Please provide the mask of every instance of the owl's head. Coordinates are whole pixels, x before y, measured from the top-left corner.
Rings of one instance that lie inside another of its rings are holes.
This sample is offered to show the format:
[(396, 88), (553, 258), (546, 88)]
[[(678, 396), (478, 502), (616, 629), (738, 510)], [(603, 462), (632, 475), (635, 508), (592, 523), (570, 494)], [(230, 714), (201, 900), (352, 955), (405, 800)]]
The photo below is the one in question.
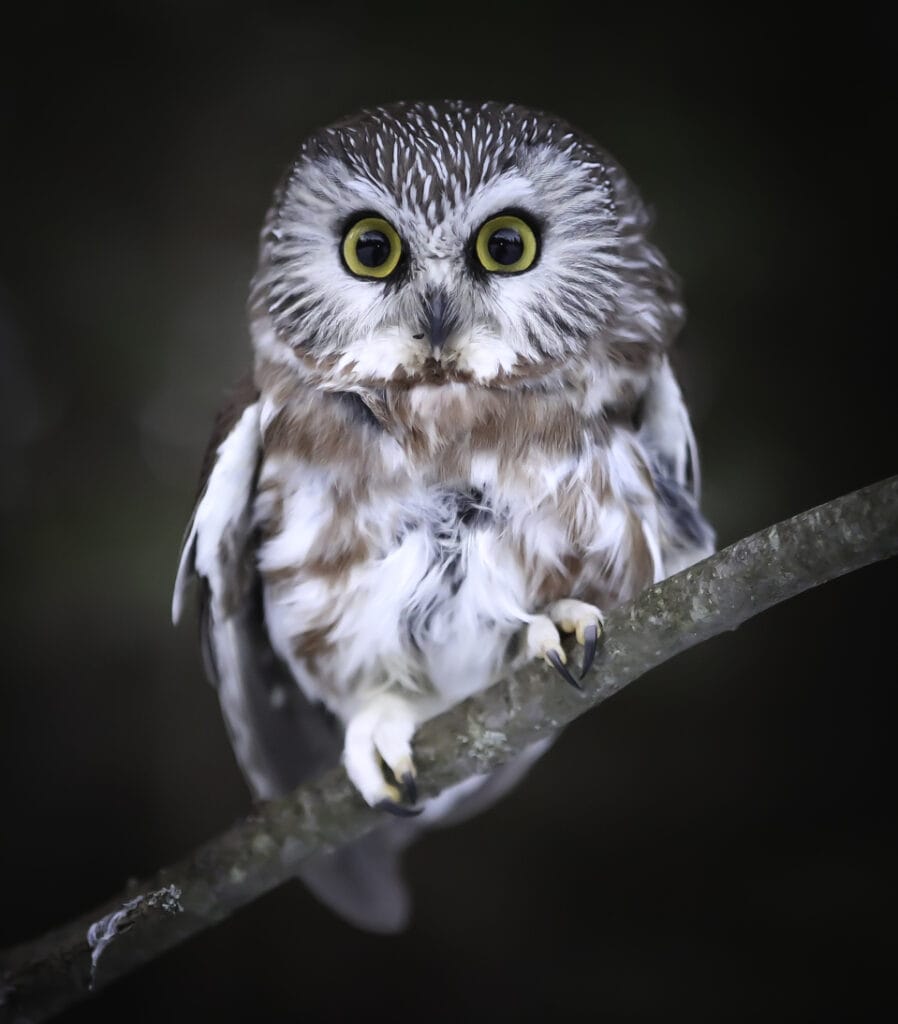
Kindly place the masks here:
[(596, 371), (624, 342), (662, 347), (676, 331), (681, 313), (674, 280), (660, 255), (645, 239), (649, 217), (621, 168), (590, 140), (561, 120), (517, 106), (445, 102), (437, 104), (403, 104), (368, 111), (325, 129), (308, 139), (279, 187), (263, 231), (260, 266), (252, 293), (254, 343), (260, 360), (292, 368), (303, 378), (331, 390), (404, 387), (419, 383), (470, 382), (491, 387), (518, 387), (588, 364)]

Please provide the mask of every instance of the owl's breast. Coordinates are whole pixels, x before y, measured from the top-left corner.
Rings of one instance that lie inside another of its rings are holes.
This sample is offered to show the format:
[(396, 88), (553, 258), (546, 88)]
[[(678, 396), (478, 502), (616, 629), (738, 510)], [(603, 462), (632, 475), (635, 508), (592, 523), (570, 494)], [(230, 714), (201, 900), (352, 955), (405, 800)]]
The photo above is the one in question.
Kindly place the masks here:
[(446, 706), (489, 685), (501, 670), (510, 639), (528, 617), (528, 583), (518, 548), (509, 535), (507, 517), (475, 485), (409, 484), (404, 487), (361, 488), (351, 500), (327, 470), (275, 461), (262, 464), (255, 515), (263, 538), (258, 553), (269, 635), (276, 651), (287, 662), (305, 692), (348, 714), (355, 699), (379, 686), (398, 684)]
[(554, 458), (535, 452), (503, 472), (495, 456), (481, 453), (466, 459), (468, 473), (449, 482), (438, 472), (349, 479), (344, 471), (281, 455), (262, 462), (255, 511), (262, 539), (257, 553), (270, 639), (309, 696), (324, 700), (339, 714), (350, 714), (356, 700), (381, 686), (400, 685), (445, 707), (490, 685), (504, 670), (514, 638), (524, 623), (555, 599), (577, 597), (606, 607), (629, 595), (656, 575), (647, 526), (652, 514), (651, 486), (626, 445), (614, 443), (583, 457)]

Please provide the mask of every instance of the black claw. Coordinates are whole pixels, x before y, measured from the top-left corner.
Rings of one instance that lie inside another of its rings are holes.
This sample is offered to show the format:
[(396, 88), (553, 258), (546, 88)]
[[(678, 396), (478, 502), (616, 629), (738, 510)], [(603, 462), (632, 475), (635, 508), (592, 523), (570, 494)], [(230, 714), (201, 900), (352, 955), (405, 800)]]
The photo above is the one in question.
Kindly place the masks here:
[(551, 650), (545, 655), (554, 668), (557, 670), (564, 680), (577, 690), (582, 692), (583, 688), (570, 672), (567, 667), (563, 664), (557, 651)]
[(399, 780), (403, 800), (407, 803), (413, 804), (417, 803), (418, 797), (418, 791), (415, 776), (410, 772), (405, 772)]
[(581, 680), (585, 677), (592, 665), (596, 654), (598, 635), (598, 626), (594, 624), (586, 627), (582, 669), (580, 675)]
[(397, 817), (412, 817), (420, 815), (424, 808), (413, 808), (402, 805), (388, 799), (384, 799), (375, 804), (375, 809), (385, 811)]

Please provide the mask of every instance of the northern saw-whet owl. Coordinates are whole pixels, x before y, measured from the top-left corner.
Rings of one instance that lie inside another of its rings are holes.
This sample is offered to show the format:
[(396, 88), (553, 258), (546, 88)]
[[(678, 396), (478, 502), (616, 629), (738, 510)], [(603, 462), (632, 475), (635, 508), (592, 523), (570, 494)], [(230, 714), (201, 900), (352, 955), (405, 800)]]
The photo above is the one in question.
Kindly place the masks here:
[(676, 280), (648, 236), (649, 215), (622, 169), (594, 142), (560, 119), (510, 104), (401, 104), (363, 112), (310, 136), (279, 186), (262, 232), (260, 261), (249, 298), (255, 370), (219, 418), (182, 557), (173, 606), (177, 620), (189, 576), (201, 581), (201, 622), (206, 668), (216, 685), (235, 754), (257, 799), (274, 798), (342, 760), (362, 798), (397, 815), (356, 843), (304, 865), (301, 875), (318, 896), (358, 926), (389, 932), (404, 925), (409, 905), (396, 863), (401, 850), (423, 827), (484, 808), (517, 780), (546, 746), (542, 743), (490, 776), (471, 779), (417, 808), (412, 738), (418, 725), (499, 680), (529, 659), (542, 658), (576, 685), (559, 636), (570, 631), (583, 646), (584, 672), (593, 658), (604, 611), (711, 552), (714, 535), (698, 509), (698, 467), (693, 431), (667, 356), (683, 316)]

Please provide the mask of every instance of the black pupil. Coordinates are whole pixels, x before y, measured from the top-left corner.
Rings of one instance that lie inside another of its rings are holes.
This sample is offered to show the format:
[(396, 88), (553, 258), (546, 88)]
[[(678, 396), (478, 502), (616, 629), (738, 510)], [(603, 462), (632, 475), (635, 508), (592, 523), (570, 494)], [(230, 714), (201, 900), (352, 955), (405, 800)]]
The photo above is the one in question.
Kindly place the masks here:
[(384, 264), (389, 257), (391, 248), (389, 238), (380, 230), (369, 230), (362, 233), (359, 237), (356, 244), (356, 254), (359, 261), (362, 265), (371, 268), (375, 268)]
[(518, 231), (513, 228), (506, 227), (499, 229), (492, 233), (487, 243), (487, 248), (490, 255), (498, 264), (505, 266), (513, 265), (522, 258), (524, 251), (524, 243)]

